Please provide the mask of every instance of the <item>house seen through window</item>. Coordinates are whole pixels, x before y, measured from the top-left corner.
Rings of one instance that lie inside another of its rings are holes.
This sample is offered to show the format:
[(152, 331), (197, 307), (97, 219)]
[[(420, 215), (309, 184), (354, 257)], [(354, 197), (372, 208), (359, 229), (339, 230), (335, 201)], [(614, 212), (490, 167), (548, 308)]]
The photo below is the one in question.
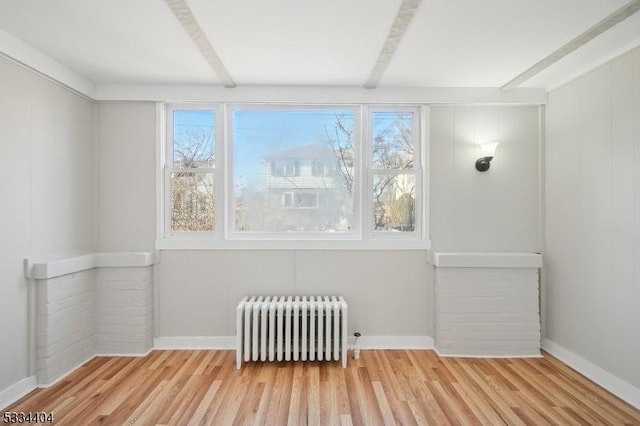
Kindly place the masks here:
[(301, 109), (256, 109), (239, 107), (232, 110), (233, 183), (234, 225), (233, 231), (243, 233), (322, 233), (327, 232), (352, 233), (355, 210), (352, 189), (353, 163), (345, 164), (344, 159), (353, 159), (355, 155), (352, 137), (356, 125), (354, 109), (307, 108)]

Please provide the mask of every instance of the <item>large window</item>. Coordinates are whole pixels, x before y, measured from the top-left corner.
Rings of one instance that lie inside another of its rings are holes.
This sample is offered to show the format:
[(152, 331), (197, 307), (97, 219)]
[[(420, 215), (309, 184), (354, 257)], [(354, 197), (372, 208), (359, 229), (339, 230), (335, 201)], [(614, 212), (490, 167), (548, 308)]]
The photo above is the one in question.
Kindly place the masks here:
[[(162, 228), (159, 247), (188, 247), (195, 242), (204, 247), (242, 247), (252, 241), (261, 243), (260, 247), (279, 241), (309, 242), (308, 247), (322, 246), (322, 241), (333, 241), (334, 247), (343, 243), (345, 248), (385, 248), (395, 241), (395, 247), (402, 248), (402, 241), (409, 242), (408, 248), (414, 248), (416, 242), (427, 242), (424, 224), (421, 118), (420, 108), (406, 106), (380, 107), (360, 105), (314, 106), (306, 105), (167, 105), (164, 164)], [(177, 240), (191, 243), (174, 245)]]
[(232, 185), (233, 233), (255, 234), (256, 238), (275, 233), (278, 238), (297, 238), (301, 234), (354, 234), (354, 188), (355, 158), (354, 139), (357, 112), (354, 108), (302, 108), (280, 107), (262, 108), (237, 106), (230, 110), (231, 131), (230, 140), (232, 155)]

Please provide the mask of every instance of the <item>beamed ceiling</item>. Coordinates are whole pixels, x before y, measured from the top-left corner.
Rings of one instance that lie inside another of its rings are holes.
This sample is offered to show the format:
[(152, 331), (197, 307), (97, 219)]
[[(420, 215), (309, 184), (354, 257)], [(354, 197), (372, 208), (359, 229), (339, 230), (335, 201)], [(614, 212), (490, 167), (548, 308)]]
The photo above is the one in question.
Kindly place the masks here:
[(15, 38), (97, 85), (115, 84), (209, 85), (229, 87), (254, 86), (313, 86), (387, 88), (491, 87), (505, 89), (535, 87), (549, 89), (639, 44), (640, 32), (640, 0), (365, 0), (0, 0), (0, 52), (12, 56), (3, 46), (8, 38)]

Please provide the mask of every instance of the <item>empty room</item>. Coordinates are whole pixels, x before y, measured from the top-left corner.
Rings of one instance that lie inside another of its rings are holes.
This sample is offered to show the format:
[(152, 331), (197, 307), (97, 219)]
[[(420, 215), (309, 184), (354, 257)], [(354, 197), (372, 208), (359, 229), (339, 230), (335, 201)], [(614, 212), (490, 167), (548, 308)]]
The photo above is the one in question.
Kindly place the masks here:
[(234, 0), (0, 0), (0, 338), (0, 413), (2, 423), (146, 425), (226, 424), (640, 425), (640, 0)]

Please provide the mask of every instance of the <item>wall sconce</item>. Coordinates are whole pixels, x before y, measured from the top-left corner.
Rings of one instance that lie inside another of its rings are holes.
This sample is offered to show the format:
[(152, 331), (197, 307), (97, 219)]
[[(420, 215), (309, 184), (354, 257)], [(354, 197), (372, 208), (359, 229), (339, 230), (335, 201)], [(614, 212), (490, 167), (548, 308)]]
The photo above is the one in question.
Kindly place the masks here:
[(483, 156), (476, 161), (475, 166), (478, 171), (482, 172), (487, 171), (490, 167), (490, 163), (494, 156), (497, 147), (499, 143), (495, 142), (489, 143), (478, 144), (480, 148), (481, 154)]

